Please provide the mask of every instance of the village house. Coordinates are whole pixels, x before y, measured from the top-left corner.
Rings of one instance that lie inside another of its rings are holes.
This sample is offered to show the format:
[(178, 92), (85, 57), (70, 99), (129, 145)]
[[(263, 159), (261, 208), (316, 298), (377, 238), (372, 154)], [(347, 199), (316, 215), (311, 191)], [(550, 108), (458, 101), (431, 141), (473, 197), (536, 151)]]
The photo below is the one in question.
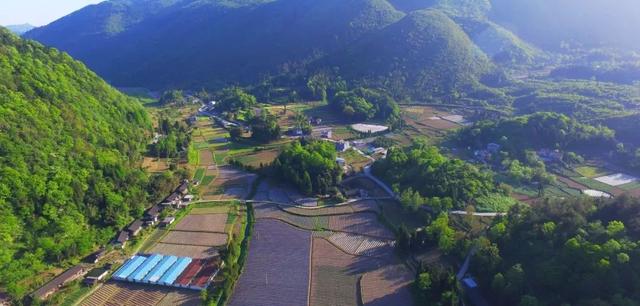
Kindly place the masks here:
[(168, 206), (179, 206), (182, 202), (182, 198), (179, 193), (175, 192), (174, 192), (166, 198), (165, 199), (161, 204), (161, 205)]
[(137, 236), (142, 229), (143, 225), (143, 221), (141, 220), (136, 220), (132, 223), (131, 223), (127, 229), (131, 236)]
[(311, 117), (309, 120), (309, 124), (314, 125), (321, 125), (322, 123), (322, 118), (318, 117)]
[(346, 151), (351, 147), (349, 143), (349, 142), (344, 141), (340, 141), (336, 143), (336, 150), (340, 152), (342, 152)]
[(107, 252), (105, 248), (102, 248), (97, 251), (89, 255), (85, 258), (85, 262), (90, 263), (96, 263), (105, 256)]
[(126, 243), (130, 238), (129, 232), (125, 230), (121, 230), (123, 231), (120, 231), (115, 241), (115, 245), (120, 248), (124, 249), (126, 245)]
[(147, 225), (155, 225), (158, 221), (159, 216), (162, 208), (158, 205), (154, 205), (145, 212), (145, 216), (144, 220)]
[(68, 283), (77, 279), (82, 276), (85, 272), (84, 266), (80, 265), (76, 265), (58, 276), (34, 292), (32, 296), (40, 300), (44, 300), (52, 294)]
[(326, 138), (328, 139), (332, 138), (332, 130), (330, 129), (326, 129), (328, 130), (324, 130), (321, 132), (321, 136), (322, 138)]
[(188, 186), (189, 188), (189, 181), (187, 180), (183, 180), (181, 184), (176, 188), (176, 192), (183, 196), (187, 195), (189, 191)]
[(536, 152), (539, 158), (544, 162), (561, 162), (563, 158), (563, 153), (558, 150), (554, 150), (548, 149), (544, 148), (546, 149), (541, 149)]

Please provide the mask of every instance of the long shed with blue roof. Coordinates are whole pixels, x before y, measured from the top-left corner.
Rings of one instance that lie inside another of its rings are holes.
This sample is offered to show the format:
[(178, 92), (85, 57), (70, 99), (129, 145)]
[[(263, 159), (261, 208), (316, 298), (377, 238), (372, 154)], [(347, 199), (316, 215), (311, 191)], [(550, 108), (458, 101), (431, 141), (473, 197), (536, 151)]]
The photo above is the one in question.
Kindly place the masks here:
[(142, 281), (146, 283), (151, 283), (153, 284), (158, 282), (161, 278), (171, 267), (179, 258), (175, 256), (164, 256), (160, 262), (146, 275)]
[(144, 263), (147, 258), (145, 256), (141, 256), (135, 255), (137, 256), (134, 256), (130, 259), (119, 269), (113, 274), (113, 278), (119, 280), (124, 280), (136, 270), (140, 265)]
[(159, 254), (155, 254), (150, 256), (131, 274), (127, 278), (128, 281), (135, 282), (141, 282), (144, 277), (149, 273), (149, 271), (153, 269), (164, 256)]
[(169, 286), (173, 284), (178, 277), (186, 268), (193, 259), (186, 257), (180, 257), (162, 277), (158, 282), (158, 284), (167, 285)]

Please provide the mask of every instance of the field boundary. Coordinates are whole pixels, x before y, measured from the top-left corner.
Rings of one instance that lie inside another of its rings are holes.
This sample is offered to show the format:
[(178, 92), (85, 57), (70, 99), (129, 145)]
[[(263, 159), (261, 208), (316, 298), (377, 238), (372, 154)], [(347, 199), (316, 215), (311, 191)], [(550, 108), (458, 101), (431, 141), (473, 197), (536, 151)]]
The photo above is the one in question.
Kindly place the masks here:
[(342, 233), (362, 236), (365, 237), (383, 240), (395, 240), (388, 237), (384, 237), (367, 234), (365, 234), (349, 231), (329, 229), (330, 228), (321, 227), (318, 229), (313, 229), (302, 227), (289, 221), (274, 217), (256, 217), (257, 220), (273, 220), (282, 222), (287, 224), (300, 230), (308, 231), (313, 232), (329, 232)]

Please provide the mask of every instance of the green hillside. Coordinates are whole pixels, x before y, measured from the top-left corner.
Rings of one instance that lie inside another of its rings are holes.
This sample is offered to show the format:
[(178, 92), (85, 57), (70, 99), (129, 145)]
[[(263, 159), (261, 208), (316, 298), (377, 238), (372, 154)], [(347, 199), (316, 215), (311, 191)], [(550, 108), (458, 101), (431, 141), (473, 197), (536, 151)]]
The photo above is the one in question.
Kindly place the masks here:
[(412, 89), (417, 96), (434, 96), (448, 94), (467, 85), (473, 85), (483, 75), (491, 71), (493, 65), (485, 55), (473, 43), (461, 28), (445, 14), (436, 10), (422, 10), (413, 12), (398, 22), (359, 42), (342, 53), (332, 56), (328, 63), (340, 67), (341, 73), (349, 79), (363, 79), (376, 83), (387, 83), (392, 81), (398, 86)]
[[(69, 52), (73, 56), (83, 61), (107, 80), (118, 86), (142, 86), (152, 88), (175, 87), (215, 87), (234, 82), (253, 83), (262, 76), (281, 73), (292, 67), (300, 66), (321, 56), (343, 48), (362, 36), (386, 26), (400, 19), (404, 15), (384, 0), (315, 0), (241, 1), (237, 0), (221, 1), (186, 0), (176, 2), (152, 13), (146, 13), (142, 19), (138, 20), (130, 14), (119, 14), (112, 7), (125, 7), (127, 12), (144, 10), (149, 1), (113, 1), (83, 9), (48, 26), (29, 32), (28, 37)], [(98, 23), (104, 23), (108, 20), (119, 20), (117, 28), (125, 30), (117, 32), (105, 30), (105, 25), (96, 31), (82, 29), (99, 14)], [(95, 33), (88, 36), (84, 32)]]
[(15, 297), (23, 296), (28, 288), (38, 284), (41, 280), (32, 276), (54, 264), (87, 254), (99, 243), (104, 243), (112, 238), (116, 230), (132, 220), (131, 216), (141, 214), (146, 202), (146, 174), (137, 167), (149, 122), (145, 111), (138, 102), (116, 91), (83, 65), (62, 52), (21, 39), (0, 28), (0, 134), (0, 254), (0, 287)]

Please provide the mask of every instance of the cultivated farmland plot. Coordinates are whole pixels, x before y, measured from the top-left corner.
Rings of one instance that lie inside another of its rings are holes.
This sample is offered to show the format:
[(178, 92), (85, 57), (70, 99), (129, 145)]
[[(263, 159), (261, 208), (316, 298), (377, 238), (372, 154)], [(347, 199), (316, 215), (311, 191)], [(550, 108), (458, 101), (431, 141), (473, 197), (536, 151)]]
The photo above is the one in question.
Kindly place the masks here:
[(192, 231), (209, 232), (213, 232), (224, 233), (227, 221), (228, 214), (224, 213), (225, 214), (191, 214), (183, 218), (180, 223), (176, 225), (175, 230), (182, 231)]
[(352, 214), (329, 216), (329, 229), (339, 231), (381, 238), (394, 239), (395, 237), (392, 232), (382, 225), (377, 220), (377, 215), (373, 213), (363, 213), (356, 213)]
[(409, 289), (412, 282), (412, 275), (403, 265), (398, 265), (393, 256), (392, 249), (382, 257), (372, 257), (354, 256), (346, 254), (323, 238), (314, 238), (313, 243), (312, 265), (311, 306), (358, 305), (358, 279), (362, 278), (361, 286), (367, 286), (359, 289), (365, 305), (412, 305), (411, 295), (409, 293)]
[(343, 251), (349, 254), (362, 256), (379, 257), (383, 257), (393, 253), (394, 249), (395, 241), (391, 240), (378, 239), (355, 234), (339, 232), (335, 232), (328, 237), (328, 240)]
[(172, 230), (162, 239), (161, 243), (174, 244), (186, 245), (203, 246), (222, 246), (226, 245), (228, 235), (223, 233), (197, 232), (182, 231), (178, 231)]
[(184, 245), (161, 243), (157, 243), (154, 247), (150, 249), (149, 253), (155, 253), (165, 255), (170, 255), (186, 257), (199, 258), (207, 258), (212, 257), (218, 255), (218, 248), (209, 246), (202, 246)]
[(351, 125), (351, 128), (356, 131), (362, 133), (374, 133), (383, 132), (389, 129), (387, 126), (368, 124), (358, 123), (360, 124), (355, 124)]
[(276, 220), (257, 220), (244, 271), (241, 275), (229, 303), (230, 306), (246, 306), (265, 305), (276, 306), (307, 305), (309, 284), (311, 233), (307, 231), (299, 230), (291, 226)]
[(638, 180), (636, 177), (629, 175), (621, 173), (617, 173), (615, 174), (614, 174), (598, 177), (594, 179), (598, 181), (606, 184), (612, 186), (619, 186), (635, 182)]
[(320, 230), (328, 227), (329, 217), (323, 216), (304, 216), (294, 215), (281, 210), (276, 204), (257, 203), (254, 207), (256, 214), (256, 218), (261, 219), (276, 219), (300, 228), (310, 230)]
[(108, 282), (79, 304), (85, 306), (123, 305), (140, 306), (170, 305), (167, 302), (171, 305), (197, 305), (200, 303), (199, 296), (197, 292), (157, 286), (149, 286), (130, 283)]
[(393, 265), (386, 265), (381, 268), (363, 275), (360, 284), (361, 288), (363, 305), (368, 306), (406, 305), (412, 305), (412, 298), (410, 288), (413, 281), (413, 275), (404, 265), (398, 264)]

